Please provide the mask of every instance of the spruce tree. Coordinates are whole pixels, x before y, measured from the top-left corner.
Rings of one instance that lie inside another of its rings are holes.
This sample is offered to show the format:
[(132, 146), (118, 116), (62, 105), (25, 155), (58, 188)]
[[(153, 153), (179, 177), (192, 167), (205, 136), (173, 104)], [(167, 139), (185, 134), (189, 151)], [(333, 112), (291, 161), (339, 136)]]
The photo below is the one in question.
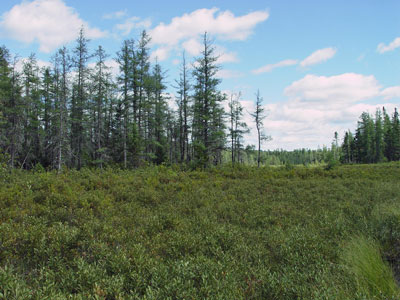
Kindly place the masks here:
[(262, 106), (263, 99), (260, 94), (259, 90), (257, 90), (256, 97), (256, 105), (255, 110), (251, 115), (254, 119), (256, 125), (258, 141), (258, 147), (257, 164), (258, 168), (260, 166), (261, 156), (261, 145), (262, 141), (266, 141), (271, 140), (271, 137), (263, 133), (263, 121), (266, 117), (264, 108)]
[(203, 39), (203, 49), (200, 56), (192, 67), (194, 67), (193, 76), (195, 81), (194, 88), (194, 112), (192, 130), (194, 153), (198, 165), (205, 167), (212, 162), (217, 163), (220, 156), (221, 148), (221, 141), (225, 141), (223, 118), (224, 112), (220, 103), (225, 99), (217, 89), (218, 86), (221, 81), (216, 76), (219, 69), (217, 62), (218, 57), (215, 54), (215, 49), (205, 32)]
[(400, 125), (399, 114), (396, 107), (392, 118), (392, 148), (393, 146), (392, 152), (393, 156), (393, 160), (397, 161), (400, 160)]
[(88, 78), (89, 74), (87, 65), (90, 58), (88, 47), (89, 40), (85, 36), (83, 27), (80, 29), (79, 35), (76, 41), (76, 46), (74, 50), (73, 62), (75, 68), (76, 76), (73, 90), (73, 94), (71, 106), (71, 147), (73, 158), (73, 165), (79, 169), (83, 166), (86, 148), (85, 148), (87, 140), (86, 127), (86, 119), (87, 117), (85, 112), (88, 104)]

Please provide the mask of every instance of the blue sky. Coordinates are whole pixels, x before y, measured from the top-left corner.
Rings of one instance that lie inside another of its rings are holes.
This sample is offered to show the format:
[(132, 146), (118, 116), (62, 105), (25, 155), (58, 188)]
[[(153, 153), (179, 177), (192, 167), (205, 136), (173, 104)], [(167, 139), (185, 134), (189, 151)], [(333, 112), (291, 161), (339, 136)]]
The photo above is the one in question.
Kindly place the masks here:
[[(33, 0), (21, 1), (2, 0), (0, 6), (0, 39), (11, 51), (25, 58), (33, 51), (44, 65), (49, 61), (56, 49), (63, 45), (72, 46), (79, 27), (84, 23), (93, 49), (101, 44), (110, 55), (109, 66), (117, 66), (112, 60), (125, 38), (137, 38), (141, 30), (146, 29), (152, 36), (152, 59), (156, 56), (168, 74), (167, 81), (172, 85), (178, 76), (178, 61), (184, 48), (189, 58), (198, 54), (201, 35), (205, 30), (209, 32), (221, 57), (221, 89), (227, 93), (242, 93), (242, 103), (247, 111), (252, 111), (255, 93), (259, 88), (269, 115), (265, 122), (265, 131), (274, 139), (264, 145), (264, 149), (292, 149), (305, 147), (312, 148), (330, 144), (335, 130), (342, 136), (345, 130), (355, 128), (359, 115), (364, 111), (374, 112), (376, 107), (384, 106), (391, 112), (395, 106), (400, 108), (400, 1), (307, 1), (202, 1), (200, 5), (192, 1), (123, 1)], [(255, 143), (255, 131), (250, 116), (246, 113), (245, 119), (252, 130), (246, 138), (247, 143)]]

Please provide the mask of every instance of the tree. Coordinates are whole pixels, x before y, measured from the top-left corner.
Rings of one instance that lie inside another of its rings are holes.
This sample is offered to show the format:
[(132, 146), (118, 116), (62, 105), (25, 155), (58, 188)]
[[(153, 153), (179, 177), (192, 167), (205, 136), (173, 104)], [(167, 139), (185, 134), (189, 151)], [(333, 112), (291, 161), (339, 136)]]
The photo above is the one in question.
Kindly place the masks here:
[(166, 143), (167, 143), (165, 131), (166, 116), (167, 108), (167, 104), (164, 97), (163, 93), (166, 88), (164, 81), (165, 75), (162, 70), (160, 65), (156, 61), (156, 63), (153, 69), (152, 80), (153, 89), (154, 97), (154, 126), (155, 148), (155, 163), (160, 164), (166, 160), (167, 147)]
[(354, 139), (353, 135), (350, 130), (345, 133), (345, 134), (341, 148), (342, 152), (342, 157), (341, 161), (344, 163), (352, 163), (354, 160)]
[(71, 107), (71, 150), (72, 150), (74, 166), (80, 169), (83, 164), (84, 145), (86, 140), (85, 123), (85, 108), (87, 108), (88, 92), (87, 90), (88, 86), (87, 82), (89, 74), (87, 66), (90, 57), (88, 47), (89, 40), (85, 36), (83, 27), (80, 29), (79, 35), (76, 41), (77, 44), (74, 50), (73, 62), (74, 64), (76, 75), (76, 81), (74, 85)]
[(392, 119), (392, 143), (393, 151), (392, 149), (393, 156), (393, 160), (397, 161), (400, 160), (400, 125), (399, 114), (397, 110), (397, 108), (395, 108), (394, 113)]
[(182, 60), (180, 78), (177, 82), (178, 86), (178, 93), (179, 97), (177, 101), (178, 109), (179, 134), (180, 156), (180, 162), (188, 161), (190, 160), (189, 151), (189, 115), (190, 107), (189, 103), (190, 99), (189, 94), (188, 94), (191, 88), (188, 78), (189, 76), (188, 69), (185, 56), (185, 51), (182, 55)]
[(103, 141), (104, 139), (104, 130), (105, 108), (104, 104), (106, 103), (107, 95), (107, 90), (111, 83), (109, 79), (110, 78), (109, 67), (106, 66), (105, 61), (108, 56), (105, 52), (103, 48), (99, 46), (94, 55), (96, 59), (96, 64), (94, 69), (94, 73), (93, 77), (92, 82), (94, 89), (94, 95), (95, 103), (94, 116), (95, 136), (94, 140), (95, 144), (95, 160), (99, 167), (102, 168), (104, 161), (104, 154), (103, 156), (105, 150)]
[[(127, 168), (128, 158), (128, 149), (127, 147), (129, 131), (130, 122), (129, 113), (130, 102), (136, 99), (132, 96), (131, 89), (135, 87), (134, 80), (134, 70), (135, 66), (134, 57), (134, 40), (125, 40), (122, 45), (121, 50), (117, 54), (117, 61), (119, 65), (120, 74), (117, 79), (122, 95), (122, 106), (123, 128), (122, 134), (123, 152), (123, 162), (124, 168)], [(133, 120), (135, 123), (136, 119), (135, 115), (136, 113), (136, 101), (133, 104), (133, 109), (134, 115)]]
[(56, 104), (56, 115), (57, 120), (55, 123), (57, 139), (56, 138), (57, 148), (56, 147), (57, 156), (56, 163), (58, 172), (61, 172), (65, 160), (66, 152), (68, 152), (67, 125), (67, 116), (68, 118), (67, 104), (69, 100), (70, 93), (69, 82), (69, 74), (72, 64), (71, 59), (65, 46), (59, 49), (54, 59), (54, 67), (53, 74), (54, 78), (53, 91)]
[(383, 106), (383, 130), (384, 150), (384, 156), (388, 159), (386, 160), (392, 161), (393, 159), (393, 143), (392, 124), (389, 116), (387, 113), (385, 108)]
[(382, 117), (382, 113), (380, 109), (376, 109), (375, 120), (375, 155), (374, 162), (382, 162), (384, 159), (384, 134)]
[(262, 141), (267, 141), (271, 140), (271, 137), (266, 135), (263, 132), (263, 121), (266, 117), (265, 113), (265, 109), (262, 106), (263, 99), (260, 94), (260, 93), (259, 89), (256, 94), (256, 105), (255, 110), (251, 115), (254, 119), (256, 125), (258, 141), (258, 153), (257, 164), (258, 168), (260, 165), (261, 145)]
[(229, 116), (230, 122), (229, 135), (231, 139), (231, 159), (233, 164), (240, 161), (240, 153), (242, 149), (242, 141), (244, 134), (249, 132), (248, 128), (246, 123), (242, 121), (243, 117), (243, 108), (240, 102), (241, 93), (240, 92), (237, 94), (232, 93), (230, 98), (229, 107)]
[(40, 100), (39, 77), (39, 69), (35, 55), (31, 54), (28, 59), (23, 62), (23, 75), (24, 95), (23, 99), (24, 105), (24, 111), (23, 115), (24, 129), (22, 154), (23, 158), (21, 167), (27, 168), (31, 168), (41, 161), (42, 157), (41, 148), (41, 124), (42, 104)]
[(1, 138), (0, 145), (9, 156), (9, 165), (12, 169), (16, 166), (18, 155), (21, 148), (22, 121), (23, 105), (21, 93), (22, 88), (20, 82), (20, 75), (17, 70), (18, 57), (11, 57), (8, 49), (4, 45), (0, 49), (0, 91), (1, 117), (0, 121), (1, 131), (0, 136)]
[(224, 112), (221, 103), (226, 98), (216, 89), (221, 80), (216, 77), (219, 68), (216, 63), (218, 58), (215, 54), (215, 49), (205, 32), (203, 40), (203, 49), (200, 56), (192, 67), (194, 67), (193, 76), (195, 81), (194, 88), (194, 106), (193, 110), (194, 112), (192, 129), (194, 153), (197, 164), (205, 167), (209, 165), (211, 161), (217, 164), (223, 147), (220, 143), (225, 141), (223, 116)]

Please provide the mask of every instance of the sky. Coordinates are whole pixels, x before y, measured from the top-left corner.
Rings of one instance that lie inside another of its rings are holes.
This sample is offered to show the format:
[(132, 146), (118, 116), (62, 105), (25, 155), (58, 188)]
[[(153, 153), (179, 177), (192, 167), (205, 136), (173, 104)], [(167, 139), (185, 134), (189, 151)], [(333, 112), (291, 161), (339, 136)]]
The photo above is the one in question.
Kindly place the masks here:
[(282, 149), (317, 148), (330, 145), (336, 130), (342, 139), (346, 130), (354, 130), (361, 113), (367, 111), (373, 114), (377, 107), (385, 107), (391, 114), (396, 106), (400, 109), (400, 0), (349, 0), (322, 1), (318, 0), (224, 1), (157, 1), (115, 0), (111, 1), (75, 0), (0, 0), (0, 44), (4, 44), (13, 53), (23, 58), (35, 53), (41, 65), (48, 65), (54, 52), (64, 45), (72, 49), (80, 27), (84, 25), (92, 51), (100, 45), (109, 53), (108, 65), (116, 71), (117, 65), (114, 59), (123, 41), (129, 38), (138, 39), (141, 31), (146, 30), (151, 36), (151, 60), (157, 59), (167, 73), (168, 93), (176, 93), (173, 87), (179, 75), (179, 66), (183, 50), (190, 62), (200, 55), (202, 36), (206, 30), (211, 38), (219, 56), (218, 62), (221, 68), (217, 76), (223, 80), (218, 88), (228, 95), (240, 93), (245, 113), (244, 119), (249, 126), (250, 132), (245, 138), (245, 144), (257, 144), (255, 126), (250, 114), (254, 109), (255, 94), (259, 89), (267, 115), (264, 121), (265, 133), (273, 138), (265, 143), (263, 149)]

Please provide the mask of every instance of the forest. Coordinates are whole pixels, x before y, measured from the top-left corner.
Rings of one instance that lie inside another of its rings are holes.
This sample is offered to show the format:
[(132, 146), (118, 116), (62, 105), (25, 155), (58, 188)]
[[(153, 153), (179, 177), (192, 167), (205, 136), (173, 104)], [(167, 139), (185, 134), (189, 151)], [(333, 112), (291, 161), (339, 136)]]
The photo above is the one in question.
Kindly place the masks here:
[[(108, 55), (100, 45), (94, 53), (89, 53), (89, 42), (82, 28), (73, 50), (63, 47), (54, 54), (51, 67), (39, 68), (35, 54), (23, 61), (22, 71), (17, 70), (18, 57), (11, 55), (4, 45), (0, 50), (0, 72), (1, 127), (0, 146), (10, 167), (31, 169), (38, 164), (47, 169), (61, 170), (63, 166), (80, 169), (85, 166), (96, 166), (101, 168), (105, 165), (114, 164), (126, 168), (137, 167), (144, 164), (179, 163), (192, 163), (197, 166), (220, 165), (228, 134), (232, 142), (232, 160), (238, 160), (235, 156), (243, 147), (242, 142), (246, 126), (242, 121), (243, 110), (237, 97), (231, 97), (229, 104), (230, 112), (225, 112), (221, 104), (228, 97), (217, 90), (220, 80), (216, 76), (219, 67), (216, 63), (215, 49), (205, 33), (202, 55), (189, 65), (194, 67), (191, 71), (183, 53), (182, 58), (180, 78), (176, 80), (177, 108), (174, 112), (168, 104), (165, 81), (165, 72), (157, 61), (151, 66), (149, 55), (149, 36), (144, 30), (138, 40), (125, 40), (116, 56), (119, 67), (119, 74), (116, 79), (112, 77), (110, 70), (104, 63)], [(263, 121), (261, 105), (256, 113), (259, 127)], [(231, 126), (227, 127), (228, 118)], [(92, 68), (88, 63), (93, 62)]]
[[(51, 67), (39, 67), (35, 54), (21, 61), (4, 46), (0, 48), (0, 140), (1, 158), (12, 168), (32, 169), (37, 165), (46, 169), (98, 167), (109, 165), (132, 168), (148, 164), (177, 163), (188, 165), (195, 168), (226, 163), (242, 163), (250, 165), (317, 164), (335, 160), (344, 163), (369, 163), (400, 160), (400, 134), (399, 117), (396, 109), (391, 118), (385, 110), (376, 112), (375, 119), (366, 112), (362, 114), (355, 134), (347, 131), (341, 146), (336, 132), (332, 147), (315, 150), (310, 149), (261, 151), (262, 143), (272, 138), (266, 134), (263, 122), (267, 116), (260, 93), (256, 92), (255, 111), (251, 112), (257, 131), (258, 145), (244, 145), (244, 136), (249, 132), (248, 125), (243, 120), (244, 110), (240, 102), (241, 93), (225, 95), (217, 88), (221, 81), (217, 75), (219, 68), (215, 48), (205, 32), (202, 53), (194, 62), (188, 62), (182, 53), (179, 78), (174, 81), (176, 110), (169, 105), (172, 96), (166, 92), (165, 71), (158, 62), (150, 64), (149, 45), (151, 38), (144, 30), (138, 40), (125, 40), (115, 58), (119, 68), (118, 76), (114, 76), (105, 62), (110, 56), (100, 45), (94, 53), (89, 53), (89, 42), (82, 28), (72, 50), (63, 47), (54, 53)], [(223, 101), (228, 103), (228, 112), (224, 108)]]

